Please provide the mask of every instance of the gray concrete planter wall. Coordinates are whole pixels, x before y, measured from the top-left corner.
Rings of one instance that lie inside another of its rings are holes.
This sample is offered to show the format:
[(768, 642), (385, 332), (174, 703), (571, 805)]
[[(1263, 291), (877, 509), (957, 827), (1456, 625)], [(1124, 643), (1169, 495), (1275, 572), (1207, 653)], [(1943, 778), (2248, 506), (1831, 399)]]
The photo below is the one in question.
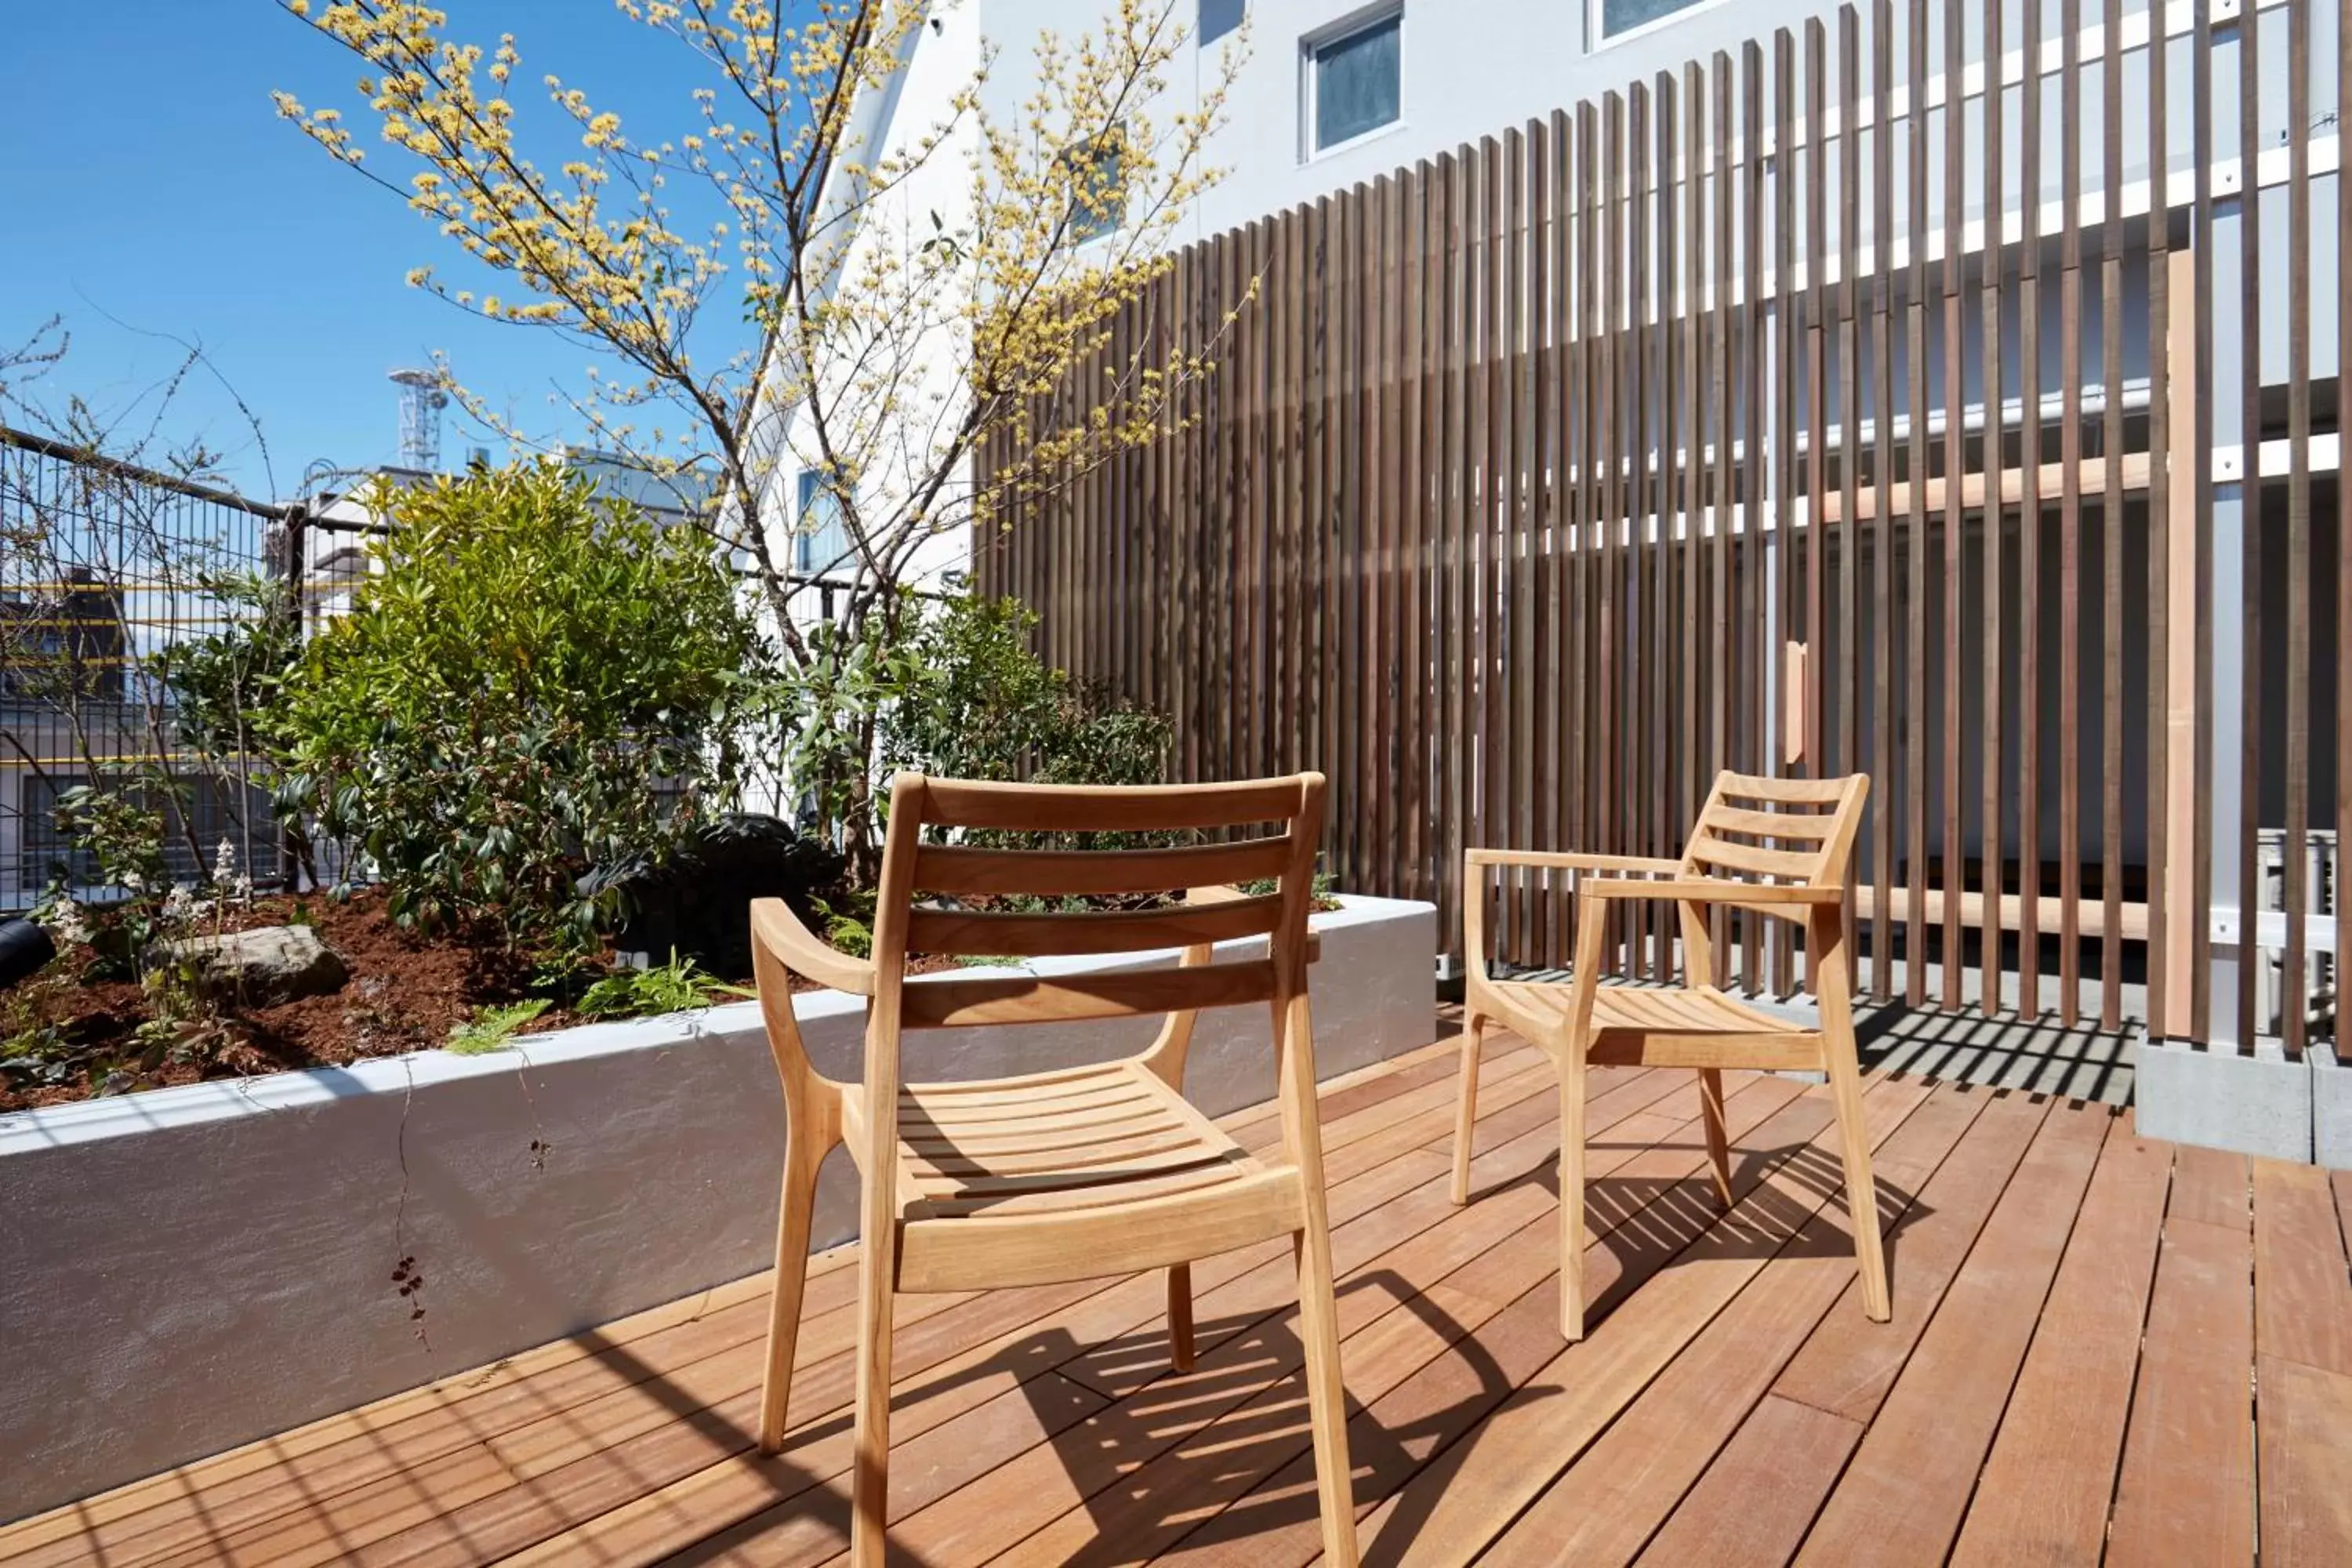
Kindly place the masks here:
[[(0, 1521), (42, 1510), (765, 1268), (771, 1260), (783, 1135), (781, 1099), (754, 1003), (536, 1037), (520, 1050), (467, 1058), (436, 1051), (341, 1068), (213, 1083), (0, 1117)], [(1361, 1068), (1432, 1039), (1434, 912), (1429, 904), (1353, 898), (1316, 920), (1324, 945), (1313, 979), (1318, 1072), (1327, 1077)], [(1147, 1019), (1113, 1028), (1067, 1025), (930, 1033), (911, 1038), (904, 1070), (910, 1079), (980, 1078), (1132, 1052), (1153, 1033)], [(1268, 1099), (1274, 1072), (1264, 1009), (1204, 1014), (1190, 1058), (1188, 1091), (1213, 1114)], [(862, 1015), (856, 998), (822, 992), (797, 999), (807, 1047), (828, 1075), (858, 1077)], [(820, 1245), (855, 1233), (854, 1173), (837, 1151), (824, 1175), (815, 1225)], [(421, 1323), (391, 1279), (404, 1257), (423, 1278)], [(1038, 961), (1053, 973), (1137, 963), (1137, 959)]]
[(2313, 1042), (2300, 1061), (2288, 1058), (2278, 1040), (2264, 1037), (2249, 1054), (2229, 1047), (2207, 1049), (2181, 1040), (2146, 1040), (2139, 1045), (2135, 1074), (2137, 1128), (2146, 1136), (2339, 1169), (2352, 1169), (2352, 1065), (2345, 1064), (2326, 1042)]

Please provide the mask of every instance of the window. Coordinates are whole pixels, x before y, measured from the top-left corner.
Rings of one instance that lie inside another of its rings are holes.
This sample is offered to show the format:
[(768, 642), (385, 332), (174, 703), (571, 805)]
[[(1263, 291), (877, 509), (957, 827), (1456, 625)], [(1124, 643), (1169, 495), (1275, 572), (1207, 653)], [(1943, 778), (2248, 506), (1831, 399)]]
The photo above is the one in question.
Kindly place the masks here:
[(1697, 5), (1702, 0), (1592, 0), (1593, 27), (1597, 42), (1606, 42)]
[(1125, 219), (1122, 160), (1123, 132), (1116, 128), (1061, 153), (1056, 161), (1071, 189), (1072, 208), (1068, 229), (1072, 243), (1082, 246), (1117, 232)]
[(803, 575), (820, 574), (838, 565), (848, 548), (838, 498), (824, 484), (823, 470), (809, 468), (800, 472), (797, 492), (798, 531), (796, 542), (796, 570)]
[(1332, 36), (1309, 41), (1306, 47), (1307, 141), (1310, 153), (1325, 153), (1398, 121), (1401, 112), (1401, 10), (1392, 10), (1373, 20)]

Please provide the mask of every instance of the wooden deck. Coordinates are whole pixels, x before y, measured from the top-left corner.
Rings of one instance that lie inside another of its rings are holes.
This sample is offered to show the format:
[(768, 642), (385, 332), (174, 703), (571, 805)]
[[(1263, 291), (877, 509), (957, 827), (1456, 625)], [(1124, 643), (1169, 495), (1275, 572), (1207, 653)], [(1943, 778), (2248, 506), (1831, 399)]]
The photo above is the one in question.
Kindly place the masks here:
[[(1824, 1095), (1784, 1078), (1741, 1078), (1730, 1100), (1739, 1199), (1726, 1216), (1706, 1194), (1692, 1075), (1604, 1068), (1595, 1076), (1589, 1286), (1598, 1327), (1572, 1349), (1556, 1332), (1555, 1098), (1548, 1067), (1508, 1042), (1488, 1060), (1473, 1205), (1445, 1201), (1454, 1056), (1441, 1045), (1326, 1089), (1324, 1110), (1358, 1505), (1372, 1563), (2352, 1563), (2352, 1289), (2344, 1240), (2352, 1181), (2139, 1140), (2115, 1109), (1919, 1079), (1874, 1078), (1867, 1099), (1890, 1247), (1895, 1321), (1874, 1327), (1860, 1313)], [(764, 1282), (751, 1279), (0, 1531), (5, 1563), (830, 1563), (845, 1549), (854, 1274), (839, 1251), (814, 1265), (788, 1451), (751, 1457)], [(1156, 1277), (902, 1302), (893, 1473), (894, 1559), (911, 1563), (1308, 1563), (1318, 1550), (1286, 1249), (1277, 1245), (1196, 1267), (1202, 1358), (1190, 1375), (1167, 1371)], [(1226, 1121), (1245, 1144), (1276, 1137), (1264, 1109)]]

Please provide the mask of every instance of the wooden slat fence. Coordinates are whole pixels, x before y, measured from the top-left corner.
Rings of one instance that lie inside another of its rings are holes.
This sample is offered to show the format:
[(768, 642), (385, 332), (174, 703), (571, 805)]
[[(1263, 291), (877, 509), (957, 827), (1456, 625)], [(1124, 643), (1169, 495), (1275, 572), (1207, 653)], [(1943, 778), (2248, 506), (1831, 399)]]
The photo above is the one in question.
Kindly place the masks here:
[[(1171, 415), (1167, 436), (1017, 507), (975, 549), (979, 585), (1040, 609), (1045, 654), (1168, 712), (1186, 779), (1319, 766), (1333, 776), (1330, 869), (1345, 889), (1434, 900), (1458, 942), (1465, 845), (1674, 854), (1716, 770), (1874, 776), (1855, 890), (1866, 987), (1920, 1005), (2033, 1007), (2115, 1028), (2128, 1014), (2173, 1037), (2236, 1041), (2327, 1028), (2347, 947), (2334, 847), (2352, 816), (2352, 747), (2336, 712), (2352, 674), (2336, 369), (2352, 353), (2344, 300), (2352, 205), (2335, 200), (2338, 135), (2352, 67), (2345, 0), (2208, 0), (2126, 8), (2120, 0), (1874, 0), (1622, 89), (1187, 248), (1046, 418), (1083, 411), (1129, 354), (1205, 347), (1220, 368)], [(1560, 886), (1538, 874), (1505, 889), (1494, 931), (1510, 963), (1557, 966), (1570, 951)], [(1717, 946), (1738, 984), (1785, 994), (1804, 982), (1788, 931), (1732, 918)], [(1614, 950), (1629, 972), (1663, 978), (1676, 960), (1669, 922), (1633, 910)]]

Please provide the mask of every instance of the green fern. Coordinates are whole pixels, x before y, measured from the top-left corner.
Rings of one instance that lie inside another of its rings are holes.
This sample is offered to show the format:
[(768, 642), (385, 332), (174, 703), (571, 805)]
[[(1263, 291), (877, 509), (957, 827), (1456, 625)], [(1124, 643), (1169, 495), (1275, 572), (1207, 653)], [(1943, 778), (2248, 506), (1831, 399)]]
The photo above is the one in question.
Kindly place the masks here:
[(551, 1004), (541, 998), (478, 1009), (472, 1018), (451, 1028), (445, 1047), (458, 1055), (488, 1054), (507, 1048), (515, 1034), (546, 1011)]

